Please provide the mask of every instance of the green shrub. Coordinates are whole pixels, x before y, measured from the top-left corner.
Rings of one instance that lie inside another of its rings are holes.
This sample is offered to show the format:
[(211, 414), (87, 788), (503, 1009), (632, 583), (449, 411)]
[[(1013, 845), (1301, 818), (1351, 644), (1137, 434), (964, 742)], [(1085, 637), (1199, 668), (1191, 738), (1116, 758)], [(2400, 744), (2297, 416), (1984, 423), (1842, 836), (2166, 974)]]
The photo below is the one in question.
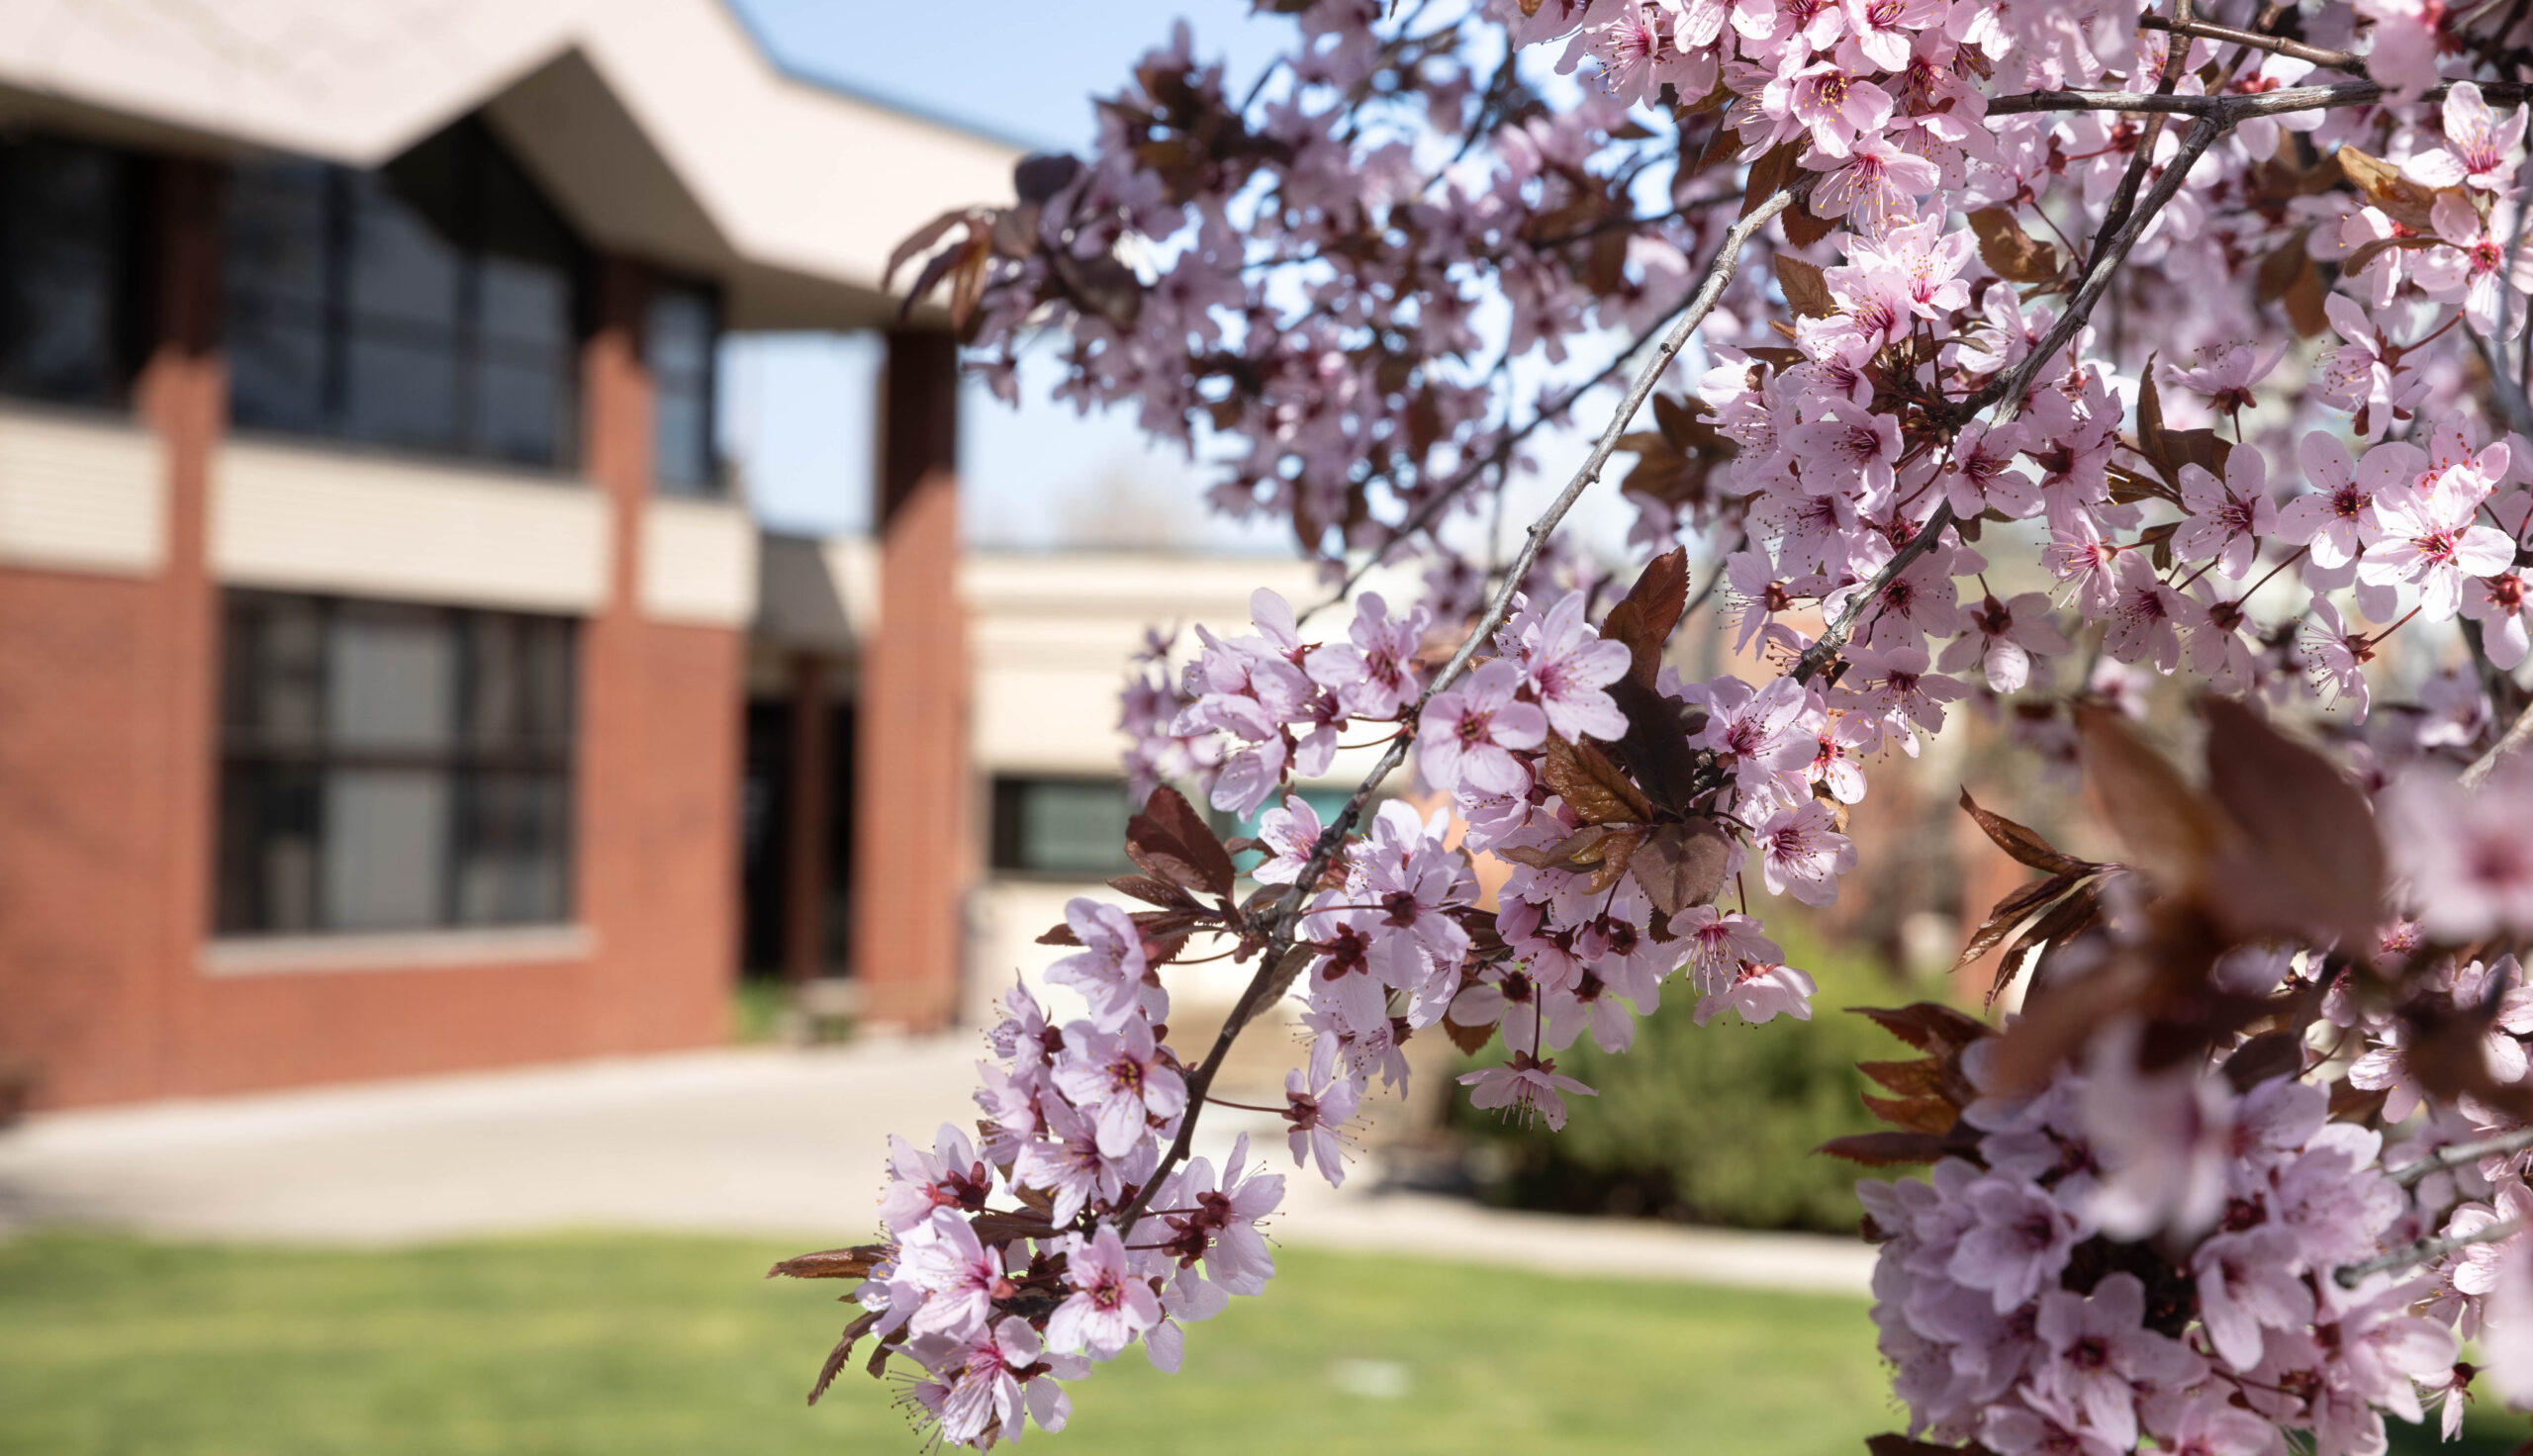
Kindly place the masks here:
[[(1827, 1139), (1879, 1127), (1859, 1099), (1869, 1087), (1854, 1063), (1911, 1054), (1892, 1038), (1843, 1008), (1924, 999), (1852, 957), (1830, 955), (1771, 927), (1790, 958), (1818, 981), (1814, 1019), (1745, 1026), (1728, 1011), (1702, 1029), (1693, 1024), (1695, 997), (1679, 978), (1667, 983), (1659, 1011), (1639, 1021), (1634, 1048), (1623, 1054), (1604, 1053), (1586, 1037), (1555, 1058), (1558, 1069), (1597, 1089), (1598, 1097), (1568, 1097), (1569, 1120), (1561, 1133), (1507, 1123), (1454, 1099), (1454, 1121), (1494, 1153), (1480, 1158), (1504, 1169), (1487, 1189), (1491, 1201), (1527, 1208), (1656, 1217), (1747, 1228), (1852, 1231), (1861, 1213), (1852, 1191), (1859, 1169), (1813, 1151)], [(1479, 1059), (1500, 1058), (1500, 1043)]]

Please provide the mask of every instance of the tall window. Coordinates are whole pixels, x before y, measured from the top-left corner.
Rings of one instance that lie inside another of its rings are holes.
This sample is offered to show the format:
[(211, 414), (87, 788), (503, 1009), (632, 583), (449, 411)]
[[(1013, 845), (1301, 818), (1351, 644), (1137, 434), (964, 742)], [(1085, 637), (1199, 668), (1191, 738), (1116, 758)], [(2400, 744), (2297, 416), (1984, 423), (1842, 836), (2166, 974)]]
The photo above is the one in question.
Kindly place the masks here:
[(217, 930), (225, 934), (349, 932), (563, 922), (568, 919), (576, 648), (573, 622), (560, 618), (238, 591), (226, 595)]
[(138, 249), (134, 246), (139, 169), (133, 158), (108, 148), (58, 138), (36, 136), (0, 141), (0, 393), (79, 404), (112, 405), (123, 400), (138, 354)]
[(721, 479), (712, 436), (715, 349), (718, 333), (718, 302), (708, 289), (687, 284), (662, 281), (653, 291), (646, 320), (644, 356), (655, 388), (655, 475), (660, 493), (676, 496), (711, 496), (720, 493)]
[(568, 466), (575, 454), (580, 258), (571, 233), (482, 123), (470, 119), (442, 132), (374, 173), (290, 159), (240, 167), (230, 186), (226, 315), (234, 417), (240, 426), (340, 436), (394, 446), (542, 466)]

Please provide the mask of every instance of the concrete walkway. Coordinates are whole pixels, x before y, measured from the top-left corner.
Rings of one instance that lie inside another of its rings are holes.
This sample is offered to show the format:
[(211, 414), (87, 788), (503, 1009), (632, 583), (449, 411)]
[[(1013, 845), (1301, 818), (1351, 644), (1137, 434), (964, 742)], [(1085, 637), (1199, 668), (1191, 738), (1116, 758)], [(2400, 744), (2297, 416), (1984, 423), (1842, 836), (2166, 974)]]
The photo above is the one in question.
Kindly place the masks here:
[[(564, 1228), (621, 1228), (773, 1235), (815, 1247), (869, 1237), (891, 1131), (925, 1140), (942, 1122), (971, 1125), (976, 1037), (811, 1050), (739, 1049), (45, 1116), (0, 1136), (0, 1229), (56, 1223), (113, 1228), (171, 1237), (381, 1244)], [(1224, 1109), (1208, 1117), (1197, 1149), (1222, 1160), (1234, 1136), (1248, 1131), (1254, 1153), (1288, 1175), (1286, 1204), (1270, 1229), (1280, 1243), (1488, 1263), (1548, 1273), (1679, 1280), (1859, 1296), (1868, 1288), (1872, 1251), (1850, 1240), (1503, 1213), (1430, 1195), (1372, 1192), (1378, 1169), (1359, 1165), (1341, 1192), (1290, 1168), (1276, 1119)]]

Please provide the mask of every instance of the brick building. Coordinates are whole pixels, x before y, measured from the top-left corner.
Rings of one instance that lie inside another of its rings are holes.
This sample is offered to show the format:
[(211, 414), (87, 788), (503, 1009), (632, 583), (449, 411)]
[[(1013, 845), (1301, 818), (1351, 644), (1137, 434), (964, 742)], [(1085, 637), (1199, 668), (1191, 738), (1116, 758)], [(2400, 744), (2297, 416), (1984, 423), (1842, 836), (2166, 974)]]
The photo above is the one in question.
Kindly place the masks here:
[[(878, 623), (834, 651), (749, 634), (766, 615), (757, 528), (718, 477), (710, 436), (716, 336), (724, 329), (894, 327), (881, 273), (894, 241), (944, 207), (1008, 196), (1011, 146), (782, 75), (715, 0), (516, 0), (480, 7), (408, 0), (234, 0), (185, 15), (107, 0), (0, 0), (0, 1061), (47, 1105), (93, 1103), (705, 1044), (721, 1039), (741, 943), (746, 702), (751, 689), (801, 705), (783, 746), (805, 775), (777, 872), (792, 882), (779, 932), (796, 965), (825, 970), (844, 940), (873, 1017), (924, 1026), (953, 1014), (970, 866), (967, 638), (956, 585), (955, 402), (949, 341), (915, 327), (891, 332), (868, 588)], [(847, 799), (864, 822), (940, 825), (880, 855), (827, 856), (824, 805)], [(843, 867), (859, 917), (830, 937), (821, 885)], [(840, 687), (862, 705), (840, 769), (825, 709)]]

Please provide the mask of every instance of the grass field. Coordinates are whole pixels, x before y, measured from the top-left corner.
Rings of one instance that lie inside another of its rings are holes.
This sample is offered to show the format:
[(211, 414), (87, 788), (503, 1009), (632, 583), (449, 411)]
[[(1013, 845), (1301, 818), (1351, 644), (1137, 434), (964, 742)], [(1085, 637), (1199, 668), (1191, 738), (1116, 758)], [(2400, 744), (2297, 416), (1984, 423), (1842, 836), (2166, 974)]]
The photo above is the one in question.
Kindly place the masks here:
[[(795, 1249), (734, 1240), (581, 1236), (368, 1253), (169, 1246), (91, 1236), (50, 1235), (0, 1244), (0, 1452), (15, 1456), (524, 1456), (913, 1452), (917, 1447), (881, 1386), (853, 1373), (814, 1410), (800, 1404), (808, 1379), (844, 1318), (829, 1288), (760, 1281), (766, 1263)], [(1286, 1250), (1275, 1287), (1190, 1334), (1186, 1373), (1163, 1378), (1134, 1353), (1075, 1387), (1076, 1422), (1063, 1436), (1028, 1438), (1044, 1455), (1173, 1453), (1696, 1453), (1700, 1456), (1853, 1456), (1863, 1435), (1894, 1425), (1861, 1303), (1667, 1285), (1586, 1281)], [(2514, 1443), (2491, 1429), (2466, 1449), (2497, 1453)]]

